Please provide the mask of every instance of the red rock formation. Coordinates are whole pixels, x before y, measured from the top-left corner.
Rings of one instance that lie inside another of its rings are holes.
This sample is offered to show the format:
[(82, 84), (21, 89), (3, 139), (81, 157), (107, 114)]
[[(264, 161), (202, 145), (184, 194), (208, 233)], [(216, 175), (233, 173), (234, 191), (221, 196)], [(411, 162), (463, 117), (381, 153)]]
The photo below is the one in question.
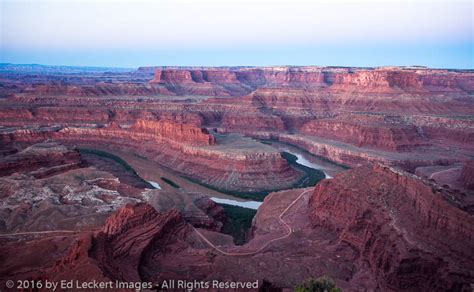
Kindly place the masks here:
[(79, 152), (77, 150), (66, 147), (57, 143), (43, 143), (39, 144), (36, 144), (19, 152), (0, 159), (0, 176), (6, 176), (16, 172), (32, 172), (33, 175), (38, 178), (52, 175), (56, 172), (63, 172), (67, 170), (79, 167), (82, 162)]
[(416, 92), (423, 91), (472, 91), (474, 84), (469, 75), (461, 75), (445, 70), (434, 70), (419, 68), (409, 68), (403, 69), (392, 67), (369, 69), (325, 67), (266, 67), (264, 68), (187, 68), (161, 68), (156, 71), (153, 83), (168, 83), (207, 82), (217, 84), (236, 83), (241, 82), (254, 88), (264, 85), (270, 86), (279, 85), (294, 87), (311, 86), (333, 86), (338, 90), (345, 87), (355, 86), (366, 91), (379, 92), (408, 91)]
[(139, 272), (139, 268), (147, 249), (161, 245), (165, 246), (168, 239), (177, 237), (184, 238), (190, 231), (179, 212), (172, 210), (166, 213), (158, 213), (148, 204), (139, 204), (134, 206), (130, 205), (125, 206), (116, 213), (108, 218), (102, 230), (94, 234), (86, 233), (80, 237), (76, 244), (49, 272), (56, 278), (74, 279), (90, 281), (94, 279), (117, 280), (127, 282), (142, 282)]
[(190, 72), (186, 70), (180, 70), (171, 69), (167, 70), (159, 70), (155, 71), (155, 78), (151, 81), (149, 82), (154, 83), (166, 82), (173, 83), (193, 82), (193, 79)]
[(206, 214), (208, 218), (201, 216), (197, 217), (191, 216), (186, 218), (186, 221), (192, 225), (197, 228), (203, 228), (215, 231), (220, 232), (223, 225), (227, 220), (227, 218), (223, 207), (213, 201), (208, 197), (204, 196), (194, 200), (194, 204)]
[(132, 141), (140, 142), (149, 141), (156, 143), (169, 143), (179, 147), (179, 143), (183, 143), (189, 145), (199, 146), (214, 145), (216, 142), (214, 136), (210, 134), (206, 129), (197, 127), (193, 125), (183, 124), (167, 121), (151, 121), (139, 120), (130, 127), (122, 127), (113, 122), (105, 128), (95, 126), (83, 127), (62, 127), (60, 126), (35, 129), (14, 130), (13, 132), (6, 131), (1, 136), (0, 141), (7, 143), (22, 141), (27, 141), (46, 140), (52, 138), (67, 138), (68, 135), (76, 135), (78, 139), (90, 140), (90, 137), (96, 136), (100, 137), (121, 138), (128, 138)]
[(73, 279), (80, 282), (87, 282), (95, 280), (103, 282), (107, 282), (111, 280), (105, 273), (98, 262), (88, 254), (94, 247), (94, 238), (92, 232), (85, 232), (76, 239), (74, 243), (69, 249), (65, 255), (56, 261), (55, 265), (43, 272), (42, 277), (54, 281), (59, 281), (67, 279)]
[(210, 68), (205, 70), (191, 69), (158, 69), (155, 74), (155, 78), (149, 82), (153, 84), (158, 84), (163, 85), (168, 89), (179, 95), (190, 95), (194, 94), (201, 95), (218, 96), (243, 95), (250, 92), (249, 88), (244, 84), (237, 80), (235, 72), (224, 69), (216, 69)]
[(151, 121), (139, 120), (129, 129), (133, 131), (149, 133), (170, 139), (175, 141), (184, 143), (192, 145), (212, 145), (216, 144), (216, 140), (214, 136), (210, 134), (206, 129), (202, 128), (198, 128), (194, 125), (180, 124), (175, 123), (177, 122), (165, 121)]
[(199, 193), (195, 193), (187, 192), (181, 189), (174, 189), (172, 190), (163, 190), (155, 191), (147, 202), (147, 203), (151, 205), (160, 213), (165, 213), (172, 209), (178, 210), (182, 215), (186, 222), (197, 228), (201, 228), (218, 232), (220, 232), (223, 225), (227, 220), (223, 207), (217, 204), (208, 197)]
[(60, 127), (6, 131), (0, 135), (0, 141), (7, 143), (18, 142), (37, 142), (52, 139), (73, 144), (91, 145), (96, 146), (101, 144), (107, 146), (111, 144), (146, 155), (160, 164), (183, 174), (187, 177), (220, 189), (241, 192), (259, 192), (291, 187), (304, 175), (291, 167), (277, 150), (270, 148), (265, 149), (260, 143), (255, 149), (255, 142), (243, 140), (241, 144), (224, 143), (220, 145), (215, 145), (215, 138), (205, 130), (194, 126), (167, 122), (150, 122), (140, 121), (129, 128), (113, 124), (106, 127)]
[(359, 253), (361, 262), (367, 262), (369, 269), (377, 278), (383, 289), (398, 290), (421, 290), (440, 291), (469, 289), (473, 279), (474, 256), (472, 248), (474, 241), (474, 216), (462, 202), (458, 201), (447, 191), (436, 187), (416, 177), (380, 165), (376, 166), (365, 166), (342, 173), (331, 180), (326, 180), (317, 185), (309, 203), (312, 212), (311, 219), (314, 225), (326, 227), (337, 232), (341, 241), (349, 244)]
[[(259, 210), (253, 224), (255, 237), (246, 245), (238, 247), (228, 242), (228, 237), (215, 232), (200, 230), (202, 234), (221, 249), (241, 255), (223, 255), (201, 239), (178, 211), (158, 212), (147, 204), (127, 205), (109, 218), (102, 229), (93, 233), (85, 232), (80, 235), (58, 235), (56, 240), (30, 240), (27, 246), (38, 250), (50, 247), (47, 253), (35, 253), (35, 263), (25, 261), (24, 252), (14, 256), (17, 262), (23, 263), (22, 270), (13, 264), (12, 254), (19, 251), (17, 242), (4, 244), (4, 249), (0, 253), (7, 269), (2, 266), (0, 280), (42, 277), (55, 280), (70, 279), (81, 281), (103, 280), (159, 283), (164, 280), (175, 279), (194, 281), (253, 281), (267, 279), (277, 287), (290, 289), (307, 278), (328, 275), (335, 279), (338, 286), (345, 290), (418, 291), (462, 291), (468, 289), (474, 277), (472, 270), (474, 259), (471, 248), (474, 239), (473, 218), (471, 213), (462, 210), (462, 202), (451, 202), (450, 193), (404, 172), (397, 172), (382, 166), (365, 166), (342, 173), (331, 180), (324, 180), (313, 190), (291, 190), (269, 194)], [(52, 253), (60, 257), (56, 264), (50, 262)], [(250, 253), (263, 246), (260, 252)]]
[(80, 230), (102, 225), (106, 217), (112, 212), (128, 202), (140, 202), (146, 199), (151, 186), (133, 172), (127, 170), (117, 162), (96, 156), (92, 157), (88, 154), (81, 154), (75, 149), (52, 142), (46, 142), (32, 145), (22, 150), (22, 144), (16, 145), (20, 150), (0, 157), (0, 197), (2, 201), (0, 208), (0, 232), (28, 232), (58, 230)]
[[(204, 127), (218, 128), (224, 132), (233, 132), (261, 135), (265, 132), (276, 132), (280, 134), (300, 134), (355, 145), (363, 154), (367, 148), (391, 152), (410, 152), (421, 156), (431, 154), (433, 162), (445, 158), (446, 147), (454, 147), (460, 153), (447, 158), (451, 161), (456, 155), (462, 162), (472, 149), (474, 134), (473, 121), (464, 117), (472, 115), (472, 93), (474, 89), (473, 73), (468, 71), (438, 70), (417, 67), (409, 68), (398, 67), (369, 69), (326, 67), (265, 67), (261, 68), (233, 67), (208, 68), (204, 67), (152, 67), (139, 69), (137, 74), (122, 75), (111, 83), (104, 77), (84, 78), (79, 81), (61, 76), (39, 77), (35, 79), (25, 78), (24, 84), (7, 101), (0, 109), (0, 120), (3, 125), (20, 126), (27, 123), (51, 126), (56, 123), (74, 126), (86, 124), (104, 124), (115, 122), (122, 124), (132, 124), (139, 120), (167, 120)], [(345, 151), (343, 155), (326, 155), (331, 159), (336, 156), (338, 162), (354, 160), (356, 165), (370, 157), (376, 157), (372, 161), (400, 160), (382, 152), (365, 156)], [(335, 145), (328, 144), (313, 153), (321, 155), (334, 152)], [(155, 78), (148, 85), (142, 80), (156, 69)], [(414, 161), (401, 157), (407, 161), (396, 163), (412, 165)], [(221, 98), (206, 98), (214, 95)], [(384, 117), (377, 120), (373, 116)]]
[(411, 125), (402, 125), (394, 123), (388, 123), (382, 119), (375, 120), (368, 118), (362, 121), (357, 121), (354, 116), (348, 116), (344, 120), (338, 119), (320, 119), (311, 121), (305, 124), (301, 129), (301, 133), (312, 136), (323, 137), (356, 145), (359, 147), (368, 147), (392, 151), (406, 151), (421, 145), (426, 146), (427, 139), (423, 139), (415, 126)]
[(170, 236), (184, 236), (188, 231), (180, 213), (175, 210), (172, 210), (164, 214), (157, 213), (150, 205), (143, 204), (135, 206), (126, 206), (114, 215), (108, 218), (106, 224), (101, 232), (94, 236), (93, 248), (89, 252), (92, 258), (95, 258), (100, 264), (105, 274), (115, 279), (119, 279), (125, 281), (140, 281), (140, 277), (138, 273), (138, 268), (142, 259), (142, 255), (146, 249), (162, 240), (166, 240)]
[[(227, 132), (239, 132), (244, 133), (249, 130), (254, 131), (285, 131), (286, 127), (283, 120), (279, 116), (268, 115), (251, 112), (244, 113), (238, 112), (233, 113), (229, 112), (230, 113), (225, 114), (222, 120), (221, 127), (225, 128)], [(250, 128), (249, 125), (253, 125)]]
[(114, 84), (99, 82), (94, 82), (92, 85), (88, 84), (81, 85), (59, 84), (42, 84), (30, 86), (24, 89), (23, 93), (31, 95), (60, 96), (88, 97), (101, 96), (134, 95), (160, 95), (158, 94), (174, 95), (175, 93), (162, 86), (150, 84), (130, 83), (118, 84)]

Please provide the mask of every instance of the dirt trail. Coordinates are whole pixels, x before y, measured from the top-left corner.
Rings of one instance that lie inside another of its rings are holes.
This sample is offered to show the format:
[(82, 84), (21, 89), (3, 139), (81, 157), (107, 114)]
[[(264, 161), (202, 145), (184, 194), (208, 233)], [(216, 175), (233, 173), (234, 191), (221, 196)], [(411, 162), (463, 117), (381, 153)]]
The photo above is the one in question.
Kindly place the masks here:
[[(272, 243), (277, 241), (282, 240), (288, 237), (292, 234), (293, 230), (283, 219), (283, 217), (288, 210), (295, 205), (297, 201), (307, 193), (314, 190), (310, 189), (304, 191), (283, 210), (280, 214), (278, 218), (281, 223), (287, 230), (287, 234), (270, 240), (268, 241), (255, 251), (238, 253), (239, 252), (227, 252), (223, 250), (216, 246), (211, 242), (198, 230), (195, 227), (194, 230), (200, 238), (204, 241), (211, 247), (220, 253), (229, 256), (247, 256), (254, 255), (262, 251)], [(65, 230), (55, 230), (53, 231), (47, 231), (25, 232), (12, 233), (4, 234), (0, 234), (0, 237), (7, 237), (23, 235), (47, 234), (64, 233), (77, 233), (81, 231)]]
[(26, 235), (45, 234), (64, 233), (79, 233), (82, 231), (72, 230), (53, 230), (51, 231), (43, 231), (25, 232), (12, 233), (4, 234), (0, 234), (0, 237), (8, 237), (22, 235)]
[(231, 256), (247, 256), (254, 255), (262, 251), (272, 243), (286, 238), (292, 234), (293, 230), (283, 219), (283, 217), (288, 210), (305, 194), (308, 192), (313, 191), (313, 188), (302, 192), (296, 199), (292, 201), (292, 203), (288, 205), (286, 209), (282, 211), (278, 218), (281, 223), (287, 228), (288, 232), (284, 235), (273, 239), (268, 241), (255, 251), (238, 253), (239, 252), (227, 252), (223, 250), (216, 246), (211, 242), (198, 230), (194, 229), (198, 236), (202, 239), (211, 247), (220, 253), (224, 255)]
[(460, 167), (454, 167), (456, 168), (452, 168), (445, 170), (439, 171), (431, 174), (429, 177), (431, 179), (436, 175), (441, 173), (448, 172), (455, 170), (459, 170), (462, 168)]

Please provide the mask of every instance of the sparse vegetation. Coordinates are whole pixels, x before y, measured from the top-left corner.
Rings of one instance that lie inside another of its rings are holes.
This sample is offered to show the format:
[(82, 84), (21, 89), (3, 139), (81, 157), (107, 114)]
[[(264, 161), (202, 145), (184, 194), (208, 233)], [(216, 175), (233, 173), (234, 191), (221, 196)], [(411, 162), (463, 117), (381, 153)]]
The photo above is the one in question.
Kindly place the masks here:
[(295, 287), (295, 291), (298, 292), (340, 292), (341, 290), (342, 289), (336, 287), (336, 285), (333, 280), (327, 277), (320, 277), (322, 278), (315, 279), (311, 278), (306, 281), (303, 283)]
[[(325, 178), (324, 172), (298, 164), (296, 161), (297, 157), (287, 152), (283, 152), (282, 155), (291, 165), (305, 173), (305, 174), (302, 178), (288, 189), (306, 187), (310, 186), (314, 186), (316, 183)], [(283, 190), (285, 189), (272, 189), (255, 192), (251, 192), (235, 191), (219, 188), (195, 179), (182, 175), (180, 176), (192, 182), (213, 190), (217, 191), (221, 193), (228, 194), (240, 198), (261, 201), (271, 192)]]
[(79, 152), (82, 154), (89, 154), (96, 155), (103, 158), (109, 159), (117, 163), (122, 166), (125, 170), (131, 173), (144, 183), (145, 183), (148, 188), (154, 188), (152, 185), (140, 177), (138, 174), (126, 161), (119, 157), (115, 155), (108, 152), (96, 149), (88, 148), (78, 148)]
[(259, 141), (262, 142), (264, 141), (272, 143), (273, 142), (277, 142), (280, 144), (287, 145), (291, 147), (297, 148), (300, 151), (309, 155), (315, 156), (316, 157), (322, 160), (338, 166), (344, 169), (348, 169), (352, 168), (344, 164), (339, 163), (332, 161), (324, 156), (316, 155), (310, 152), (303, 148), (297, 146), (293, 144), (286, 142), (280, 141), (277, 139), (268, 139), (264, 140), (260, 139)]
[(325, 178), (324, 172), (320, 170), (311, 168), (297, 163), (297, 157), (291, 153), (285, 152), (280, 153), (284, 159), (285, 158), (288, 162), (291, 165), (295, 168), (301, 170), (306, 174), (293, 186), (296, 188), (306, 187), (315, 185), (321, 180)]
[(165, 177), (160, 177), (164, 182), (177, 189), (181, 188), (180, 187), (180, 186), (173, 181)]
[(125, 161), (119, 157), (108, 152), (107, 152), (100, 150), (88, 148), (79, 148), (79, 152), (82, 154), (91, 154), (110, 159), (116, 162), (122, 166), (124, 167), (124, 169), (135, 174), (137, 174), (135, 170)]
[(257, 210), (236, 206), (225, 204), (219, 204), (224, 208), (228, 221), (224, 224), (222, 232), (226, 234), (232, 235), (234, 239), (234, 243), (237, 245), (241, 245), (245, 243), (247, 239), (252, 223), (253, 218), (256, 214)]
[(258, 201), (263, 201), (266, 195), (273, 191), (278, 191), (276, 190), (271, 190), (255, 192), (242, 192), (229, 190), (216, 187), (198, 180), (193, 178), (188, 177), (180, 173), (180, 177), (187, 180), (191, 182), (202, 186), (219, 192), (224, 194), (228, 194), (237, 197), (245, 199), (253, 200)]

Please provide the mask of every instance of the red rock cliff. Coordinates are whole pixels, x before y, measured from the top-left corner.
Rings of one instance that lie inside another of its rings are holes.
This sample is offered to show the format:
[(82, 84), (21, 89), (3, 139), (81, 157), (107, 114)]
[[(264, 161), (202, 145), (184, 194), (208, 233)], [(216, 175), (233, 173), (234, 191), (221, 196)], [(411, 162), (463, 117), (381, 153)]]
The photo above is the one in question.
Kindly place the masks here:
[(78, 167), (82, 163), (80, 155), (78, 151), (56, 143), (51, 142), (49, 143), (42, 143), (31, 146), (19, 152), (0, 159), (0, 176), (5, 176), (17, 172), (28, 172), (33, 171), (32, 174), (37, 177), (42, 177), (50, 175), (56, 171), (64, 171)]
[(317, 185), (309, 203), (312, 212), (311, 219), (314, 225), (326, 227), (337, 232), (341, 241), (348, 243), (360, 254), (360, 259), (367, 262), (371, 271), (375, 274), (382, 287), (392, 290), (442, 291), (467, 289), (473, 280), (474, 256), (472, 248), (474, 244), (474, 214), (464, 211), (462, 202), (450, 201), (454, 198), (447, 191), (440, 189), (416, 177), (403, 172), (398, 172), (386, 167), (377, 165), (360, 167), (343, 173), (330, 180), (326, 180)]
[(224, 190), (247, 192), (259, 192), (292, 187), (304, 174), (292, 168), (279, 152), (273, 149), (261, 149), (261, 144), (257, 147), (251, 140), (240, 144), (231, 143), (220, 145), (215, 145), (215, 138), (199, 127), (168, 122), (159, 122), (139, 121), (129, 128), (113, 124), (106, 127), (93, 126), (85, 127), (53, 127), (11, 130), (0, 134), (0, 141), (5, 143), (26, 142), (38, 142), (50, 139), (73, 144), (107, 146), (113, 145), (127, 151), (133, 150), (154, 160), (164, 166), (183, 174), (187, 177)]
[(401, 125), (386, 123), (384, 120), (374, 121), (367, 119), (367, 121), (355, 121), (348, 116), (347, 120), (327, 119), (320, 119), (311, 121), (305, 124), (301, 129), (301, 133), (309, 135), (328, 138), (353, 144), (359, 147), (369, 147), (393, 151), (401, 151), (408, 150), (417, 146), (427, 144), (427, 140), (422, 137), (415, 126), (409, 125), (399, 126)]
[(169, 121), (153, 121), (139, 120), (129, 129), (132, 131), (145, 132), (164, 137), (179, 142), (181, 142), (193, 145), (212, 145), (216, 144), (216, 140), (214, 136), (210, 134), (207, 130), (203, 128), (199, 128), (193, 125), (176, 123)]
[(187, 231), (185, 223), (181, 215), (178, 211), (174, 210), (162, 214), (155, 211), (150, 205), (145, 204), (141, 204), (136, 206), (125, 206), (119, 212), (108, 218), (103, 230), (95, 236), (93, 249), (89, 251), (92, 257), (99, 261), (103, 268), (105, 274), (114, 279), (120, 279), (126, 281), (140, 281), (138, 270), (142, 256), (146, 249), (151, 245), (159, 243), (160, 238), (164, 240), (173, 233), (184, 237)]
[(364, 91), (385, 92), (408, 91), (412, 92), (435, 91), (467, 91), (472, 92), (474, 88), (473, 76), (468, 74), (459, 75), (445, 70), (402, 68), (393, 67), (369, 69), (325, 67), (274, 67), (252, 68), (236, 68), (183, 68), (179, 69), (173, 68), (164, 68), (156, 70), (155, 77), (151, 83), (184, 83), (195, 82), (199, 83), (206, 82), (216, 84), (244, 84), (255, 89), (262, 86), (272, 87), (276, 86), (303, 87), (322, 87), (333, 86), (337, 90), (346, 88), (353, 91), (355, 86)]

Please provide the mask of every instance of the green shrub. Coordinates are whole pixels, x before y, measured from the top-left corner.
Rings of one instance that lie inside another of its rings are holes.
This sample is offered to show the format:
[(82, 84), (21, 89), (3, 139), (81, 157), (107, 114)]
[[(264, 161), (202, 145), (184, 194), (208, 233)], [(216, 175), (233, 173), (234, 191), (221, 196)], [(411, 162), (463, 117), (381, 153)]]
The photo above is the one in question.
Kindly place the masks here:
[(181, 188), (180, 187), (180, 186), (173, 181), (167, 178), (163, 177), (161, 177), (162, 180), (171, 186), (177, 189)]
[(317, 279), (311, 278), (307, 280), (303, 283), (295, 287), (295, 291), (298, 292), (339, 292), (342, 290), (338, 288), (337, 288), (333, 280), (327, 277), (322, 277)]
[(124, 169), (136, 175), (136, 171), (125, 161), (119, 157), (108, 152), (103, 151), (95, 149), (87, 148), (79, 148), (79, 152), (82, 154), (91, 154), (96, 155), (100, 157), (106, 158), (114, 161), (121, 165)]
[(135, 176), (137, 179), (145, 184), (147, 188), (153, 189), (156, 187), (154, 187), (148, 182), (139, 176), (137, 172), (124, 160), (118, 156), (108, 152), (96, 149), (90, 148), (78, 148), (79, 152), (82, 154), (88, 154), (95, 155), (99, 157), (111, 160), (117, 163), (122, 166), (125, 170)]
[(226, 234), (232, 235), (234, 239), (234, 243), (237, 245), (241, 245), (245, 243), (252, 224), (252, 221), (257, 211), (257, 210), (242, 207), (219, 203), (219, 205), (223, 207), (226, 215), (227, 220), (223, 227), (222, 232)]
[(325, 178), (324, 172), (318, 169), (314, 169), (298, 163), (296, 156), (290, 153), (283, 151), (285, 152), (281, 152), (281, 156), (288, 161), (289, 164), (305, 173), (305, 175), (292, 187), (297, 188), (301, 188), (313, 186), (317, 184), (320, 181)]

